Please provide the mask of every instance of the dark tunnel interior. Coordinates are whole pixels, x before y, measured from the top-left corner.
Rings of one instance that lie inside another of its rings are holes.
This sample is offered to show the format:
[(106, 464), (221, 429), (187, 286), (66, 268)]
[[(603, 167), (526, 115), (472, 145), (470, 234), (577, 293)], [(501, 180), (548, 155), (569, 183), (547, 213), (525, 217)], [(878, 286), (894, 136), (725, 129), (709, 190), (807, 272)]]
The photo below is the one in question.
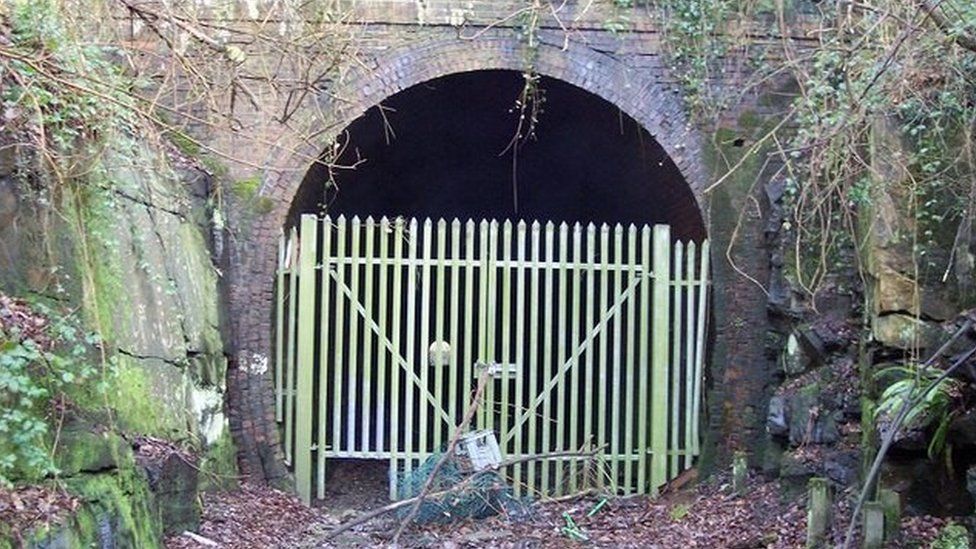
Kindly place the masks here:
[(545, 96), (534, 137), (519, 147), (515, 159), (510, 145), (517, 128), (519, 111), (515, 106), (524, 84), (522, 75), (514, 71), (495, 70), (460, 73), (438, 78), (397, 93), (352, 123), (339, 139), (342, 153), (331, 171), (321, 165), (308, 172), (292, 206), (289, 225), (302, 213), (414, 217), (421, 218), (498, 219), (637, 224), (670, 223), (673, 238), (701, 240), (706, 237), (703, 221), (692, 194), (676, 166), (655, 139), (634, 120), (604, 99), (562, 81), (544, 77), (539, 82)]

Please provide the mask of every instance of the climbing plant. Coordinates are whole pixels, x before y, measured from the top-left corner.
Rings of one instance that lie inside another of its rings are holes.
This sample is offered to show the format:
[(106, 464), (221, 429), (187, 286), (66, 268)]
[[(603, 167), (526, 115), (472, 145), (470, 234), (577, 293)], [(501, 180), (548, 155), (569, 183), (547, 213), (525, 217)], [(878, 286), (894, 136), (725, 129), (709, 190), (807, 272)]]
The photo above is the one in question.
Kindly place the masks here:
[(106, 371), (96, 367), (95, 349), (102, 343), (96, 334), (83, 331), (71, 314), (65, 315), (40, 303), (31, 304), (0, 294), (0, 485), (9, 484), (12, 479), (34, 480), (59, 473), (52, 458), (58, 436), (57, 432), (68, 410), (82, 400), (96, 398), (108, 389), (107, 379), (103, 375)]

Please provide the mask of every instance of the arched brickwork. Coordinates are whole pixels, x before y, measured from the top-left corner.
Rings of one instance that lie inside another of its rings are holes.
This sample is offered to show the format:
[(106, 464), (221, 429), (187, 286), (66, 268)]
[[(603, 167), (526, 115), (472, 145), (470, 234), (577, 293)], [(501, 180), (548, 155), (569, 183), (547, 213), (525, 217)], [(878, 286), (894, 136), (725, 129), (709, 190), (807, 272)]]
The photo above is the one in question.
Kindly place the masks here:
[[(243, 473), (273, 480), (285, 475), (279, 453), (270, 378), (271, 328), (274, 271), (278, 236), (308, 165), (307, 158), (318, 156), (338, 133), (372, 107), (397, 92), (435, 78), (461, 72), (494, 69), (523, 71), (526, 63), (526, 47), (511, 30), (500, 29), (496, 32), (486, 32), (476, 40), (442, 39), (404, 46), (375, 61), (370, 71), (358, 66), (329, 96), (340, 100), (322, 98), (331, 111), (325, 113), (320, 141), (306, 146), (305, 150), (278, 158), (268, 170), (260, 195), (272, 199), (275, 208), (255, 222), (240, 249), (231, 286), (231, 305), (237, 345), (236, 359), (228, 380), (229, 413)], [(700, 140), (683, 113), (680, 93), (669, 86), (664, 66), (632, 68), (611, 55), (572, 41), (563, 49), (563, 34), (553, 35), (550, 43), (544, 33), (533, 57), (536, 72), (566, 82), (607, 100), (639, 123), (658, 141), (676, 164), (700, 207), (708, 173), (702, 162)]]

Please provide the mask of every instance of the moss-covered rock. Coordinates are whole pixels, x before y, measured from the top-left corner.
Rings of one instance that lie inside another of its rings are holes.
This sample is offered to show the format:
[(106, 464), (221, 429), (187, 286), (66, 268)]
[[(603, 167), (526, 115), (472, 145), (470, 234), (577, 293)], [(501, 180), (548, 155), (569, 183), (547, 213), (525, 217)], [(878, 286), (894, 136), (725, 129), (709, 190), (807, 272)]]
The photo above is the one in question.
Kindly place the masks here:
[(153, 510), (152, 499), (145, 476), (131, 464), (131, 455), (129, 463), (111, 474), (81, 474), (64, 480), (68, 490), (80, 498), (81, 505), (72, 517), (63, 523), (50, 529), (34, 532), (33, 541), (26, 546), (39, 548), (122, 547), (152, 548), (161, 546), (162, 530)]
[(77, 422), (64, 428), (60, 433), (55, 454), (55, 463), (61, 475), (72, 476), (82, 473), (96, 473), (116, 469), (129, 450), (125, 441), (117, 434), (103, 427), (96, 427), (87, 423)]

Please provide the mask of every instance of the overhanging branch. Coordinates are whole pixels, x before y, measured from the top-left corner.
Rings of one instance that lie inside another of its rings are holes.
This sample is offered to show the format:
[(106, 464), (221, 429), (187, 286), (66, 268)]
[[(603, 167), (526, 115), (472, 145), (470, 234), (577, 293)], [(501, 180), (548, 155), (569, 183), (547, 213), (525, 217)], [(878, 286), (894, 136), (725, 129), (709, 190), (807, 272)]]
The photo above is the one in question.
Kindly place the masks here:
[(976, 36), (969, 33), (955, 33), (947, 17), (942, 11), (940, 7), (942, 0), (937, 1), (929, 0), (919, 0), (919, 7), (924, 10), (940, 30), (949, 35), (956, 44), (965, 49), (976, 52)]

